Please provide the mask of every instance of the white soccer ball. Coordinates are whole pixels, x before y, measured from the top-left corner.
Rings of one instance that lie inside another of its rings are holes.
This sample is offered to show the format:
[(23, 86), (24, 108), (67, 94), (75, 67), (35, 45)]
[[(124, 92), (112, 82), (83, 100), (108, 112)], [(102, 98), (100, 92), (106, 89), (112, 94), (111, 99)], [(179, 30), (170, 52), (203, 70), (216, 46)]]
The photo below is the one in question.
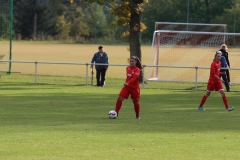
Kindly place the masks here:
[(110, 119), (114, 119), (118, 116), (117, 115), (116, 111), (112, 110), (110, 111), (109, 111), (108, 115)]

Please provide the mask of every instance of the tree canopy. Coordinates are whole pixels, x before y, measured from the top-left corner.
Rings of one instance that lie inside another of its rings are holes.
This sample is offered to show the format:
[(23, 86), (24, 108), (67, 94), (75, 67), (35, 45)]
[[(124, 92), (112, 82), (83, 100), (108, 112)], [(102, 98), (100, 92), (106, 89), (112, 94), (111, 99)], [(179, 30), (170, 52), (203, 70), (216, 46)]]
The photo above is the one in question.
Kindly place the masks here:
[[(187, 16), (188, 0), (150, 0), (146, 3), (148, 1), (138, 0), (56, 0), (16, 0), (14, 3), (14, 38), (19, 39), (31, 39), (34, 31), (34, 21), (37, 25), (37, 40), (46, 40), (50, 39), (57, 40), (67, 40), (89, 42), (104, 42), (108, 41), (109, 42), (126, 40), (130, 43), (130, 33), (144, 31), (140, 34), (141, 42), (151, 42), (155, 22), (187, 22)], [(240, 17), (240, 0), (236, 0), (236, 13), (234, 4), (235, 0), (189, 0), (189, 23), (216, 23), (227, 24), (227, 32), (240, 32), (240, 27), (239, 23)], [(130, 24), (132, 19), (139, 14), (138, 21), (140, 22)], [(6, 16), (2, 14), (0, 16), (3, 22), (7, 21)], [(138, 37), (133, 37), (131, 38), (138, 39)]]

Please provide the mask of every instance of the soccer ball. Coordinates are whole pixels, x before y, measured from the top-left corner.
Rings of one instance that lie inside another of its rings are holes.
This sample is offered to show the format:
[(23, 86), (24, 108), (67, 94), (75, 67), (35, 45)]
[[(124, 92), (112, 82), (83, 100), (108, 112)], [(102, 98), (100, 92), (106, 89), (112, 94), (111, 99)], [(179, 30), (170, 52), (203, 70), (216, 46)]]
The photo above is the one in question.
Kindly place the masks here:
[(117, 115), (116, 111), (112, 110), (110, 111), (109, 111), (108, 115), (110, 119), (114, 119), (118, 116)]

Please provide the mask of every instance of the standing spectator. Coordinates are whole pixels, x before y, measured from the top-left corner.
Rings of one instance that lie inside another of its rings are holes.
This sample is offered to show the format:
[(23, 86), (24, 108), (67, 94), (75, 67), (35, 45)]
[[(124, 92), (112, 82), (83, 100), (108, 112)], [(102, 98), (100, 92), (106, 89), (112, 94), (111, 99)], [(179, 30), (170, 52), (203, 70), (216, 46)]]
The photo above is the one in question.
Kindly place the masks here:
[(210, 75), (207, 87), (207, 91), (205, 95), (203, 96), (199, 106), (198, 109), (199, 110), (203, 111), (204, 110), (203, 106), (205, 102), (208, 97), (209, 95), (210, 97), (211, 92), (215, 90), (215, 91), (219, 91), (222, 96), (222, 99), (225, 105), (226, 110), (229, 111), (231, 111), (235, 108), (233, 107), (229, 107), (228, 105), (228, 101), (223, 88), (222, 86), (222, 82), (225, 82), (219, 77), (221, 73), (222, 74), (226, 74), (224, 73), (220, 72), (221, 64), (220, 59), (221, 61), (221, 53), (216, 53), (215, 56), (215, 60), (212, 62), (210, 71)]
[[(226, 74), (220, 74), (220, 79), (221, 77), (224, 81), (224, 84), (228, 93), (230, 90), (229, 84), (228, 81)], [(226, 60), (224, 56), (221, 56), (221, 61), (220, 59), (221, 64), (221, 68), (227, 68), (228, 66)], [(226, 73), (226, 70), (228, 69), (220, 69), (220, 72)], [(215, 52), (218, 53), (222, 55), (222, 52), (220, 51)]]
[(137, 56), (132, 56), (130, 59), (130, 64), (126, 69), (126, 76), (127, 76), (125, 81), (124, 86), (121, 90), (119, 94), (118, 98), (116, 102), (116, 106), (115, 111), (117, 112), (117, 116), (122, 105), (122, 101), (125, 99), (129, 99), (128, 98), (130, 94), (134, 105), (134, 108), (137, 120), (138, 119), (140, 119), (140, 115), (139, 114), (140, 110), (140, 106), (139, 102), (140, 98), (140, 88), (139, 83), (140, 69), (142, 69), (143, 68), (140, 61)]
[[(229, 62), (227, 49), (228, 49), (226, 44), (222, 44), (221, 47), (220, 51), (222, 52), (222, 56), (224, 56), (226, 60), (228, 66), (230, 69), (230, 62)], [(230, 81), (230, 76), (229, 71), (230, 70), (226, 69), (227, 80), (228, 80), (229, 85), (233, 85)]]
[[(106, 52), (103, 52), (103, 48), (104, 47), (100, 46), (98, 48), (99, 51), (95, 53), (92, 59), (91, 63), (95, 63), (96, 74), (97, 86), (99, 86), (103, 87), (104, 85), (105, 80), (106, 72), (108, 68), (108, 57)], [(97, 63), (103, 64), (107, 64), (105, 65), (97, 65)], [(93, 65), (90, 66), (93, 67)]]

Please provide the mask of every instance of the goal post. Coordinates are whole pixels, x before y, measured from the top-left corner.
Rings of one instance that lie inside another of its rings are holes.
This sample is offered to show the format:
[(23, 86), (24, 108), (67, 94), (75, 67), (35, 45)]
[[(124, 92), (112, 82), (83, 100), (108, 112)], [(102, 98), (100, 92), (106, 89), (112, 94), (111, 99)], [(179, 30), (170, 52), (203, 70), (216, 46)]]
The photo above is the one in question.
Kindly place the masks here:
[[(12, 34), (13, 14), (13, 0), (0, 0), (0, 59), (11, 60), (12, 58), (12, 38), (13, 32)], [(0, 71), (5, 71), (10, 74), (11, 72), (11, 62), (7, 63), (0, 63)]]
[[(166, 30), (158, 30), (153, 33), (152, 49), (151, 49), (149, 66), (148, 70), (148, 80), (163, 81), (195, 82), (195, 67), (204, 68), (209, 68), (212, 61), (216, 52), (216, 51), (220, 49), (221, 44), (225, 44), (228, 46), (229, 58), (231, 64), (231, 68), (240, 68), (239, 60), (234, 57), (239, 57), (240, 45), (240, 33), (231, 33), (209, 32), (180, 31)], [(209, 70), (202, 69), (198, 71), (199, 82), (206, 82), (209, 75)], [(240, 75), (236, 69), (236, 71), (232, 70), (231, 73), (231, 82), (240, 83)]]
[(227, 24), (215, 24), (197, 23), (186, 23), (168, 22), (155, 22), (155, 29), (153, 30), (168, 30), (185, 31), (194, 31), (211, 32), (226, 32)]

